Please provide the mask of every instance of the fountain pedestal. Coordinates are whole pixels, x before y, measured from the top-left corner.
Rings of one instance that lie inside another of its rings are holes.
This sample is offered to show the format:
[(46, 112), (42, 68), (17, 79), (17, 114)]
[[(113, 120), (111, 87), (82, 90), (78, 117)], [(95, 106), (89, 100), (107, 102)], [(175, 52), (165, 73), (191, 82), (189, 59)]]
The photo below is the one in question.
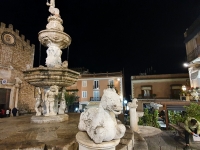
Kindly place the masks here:
[(88, 135), (87, 132), (83, 132), (79, 131), (76, 135), (76, 139), (79, 144), (79, 150), (115, 150), (115, 147), (119, 144), (120, 140), (121, 139), (109, 141), (107, 142), (103, 142), (99, 144), (94, 143)]
[(32, 116), (31, 119), (31, 123), (36, 123), (40, 124), (45, 123), (49, 123), (62, 122), (67, 121), (69, 118), (70, 117), (66, 114), (62, 115), (50, 116), (47, 117), (43, 116)]

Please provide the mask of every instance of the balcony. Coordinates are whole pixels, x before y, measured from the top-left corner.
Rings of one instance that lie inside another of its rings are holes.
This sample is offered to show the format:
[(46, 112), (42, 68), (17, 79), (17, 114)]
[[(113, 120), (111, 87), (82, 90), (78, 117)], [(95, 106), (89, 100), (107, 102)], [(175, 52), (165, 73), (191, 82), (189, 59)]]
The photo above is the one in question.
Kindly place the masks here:
[(101, 99), (101, 97), (90, 97), (90, 101), (100, 101)]
[(198, 47), (196, 48), (191, 52), (187, 55), (187, 61), (190, 62), (194, 60), (200, 56), (200, 46), (196, 46)]
[(100, 88), (99, 84), (98, 86), (93, 85), (93, 89), (95, 90), (99, 90)]

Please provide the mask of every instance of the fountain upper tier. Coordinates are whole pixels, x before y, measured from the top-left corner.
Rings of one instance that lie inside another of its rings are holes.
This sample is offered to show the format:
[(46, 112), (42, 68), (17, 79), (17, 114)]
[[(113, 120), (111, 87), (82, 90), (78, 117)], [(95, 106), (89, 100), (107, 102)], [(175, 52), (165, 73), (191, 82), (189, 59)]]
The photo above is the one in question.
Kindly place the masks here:
[(72, 85), (76, 83), (80, 74), (80, 73), (77, 72), (67, 68), (53, 68), (41, 67), (37, 67), (39, 68), (34, 68), (24, 71), (23, 70), (24, 75), (24, 79), (30, 84), (37, 87), (46, 87), (50, 86), (55, 85), (62, 87), (67, 87)]
[(46, 30), (43, 30), (38, 33), (38, 37), (41, 44), (47, 47), (54, 46), (58, 47), (59, 49), (63, 49), (68, 47), (71, 43), (71, 37), (67, 34), (64, 31), (63, 33), (64, 27), (62, 25), (63, 22), (61, 18), (57, 16), (51, 16), (49, 17), (48, 18), (48, 24), (46, 26)]

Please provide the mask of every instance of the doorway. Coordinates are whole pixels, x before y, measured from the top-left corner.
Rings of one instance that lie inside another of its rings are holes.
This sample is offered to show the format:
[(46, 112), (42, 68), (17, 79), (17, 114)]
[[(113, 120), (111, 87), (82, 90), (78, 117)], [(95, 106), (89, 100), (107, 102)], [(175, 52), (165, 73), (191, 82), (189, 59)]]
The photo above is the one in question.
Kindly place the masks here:
[(10, 95), (11, 89), (0, 88), (0, 109), (5, 109), (5, 110), (9, 108)]

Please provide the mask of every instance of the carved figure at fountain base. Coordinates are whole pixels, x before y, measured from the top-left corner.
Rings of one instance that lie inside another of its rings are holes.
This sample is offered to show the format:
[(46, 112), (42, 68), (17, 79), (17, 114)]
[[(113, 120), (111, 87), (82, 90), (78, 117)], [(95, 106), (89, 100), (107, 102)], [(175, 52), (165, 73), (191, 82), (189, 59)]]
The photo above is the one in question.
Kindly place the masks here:
[(60, 102), (60, 106), (58, 110), (58, 114), (65, 114), (66, 107), (66, 103), (65, 100), (63, 100)]
[(35, 95), (36, 101), (35, 106), (36, 116), (41, 116), (42, 114), (42, 108), (41, 104), (42, 102), (42, 98), (41, 93), (42, 95), (40, 88), (38, 87), (36, 87), (35, 91)]
[(54, 86), (56, 85), (52, 86), (51, 86), (49, 90), (45, 93), (45, 100), (44, 98), (46, 109), (46, 114), (43, 115), (46, 116), (52, 116), (57, 115), (57, 112), (55, 112), (55, 107), (54, 109), (55, 103), (55, 99), (58, 94), (58, 86)]
[(80, 131), (86, 131), (90, 138), (96, 143), (101, 143), (104, 141), (110, 141), (114, 139), (118, 139), (122, 138), (126, 130), (124, 125), (122, 124), (118, 124), (116, 120), (115, 115), (117, 115), (121, 113), (122, 109), (122, 103), (119, 96), (114, 89), (109, 88), (105, 90), (98, 108), (94, 107), (92, 107), (81, 113), (80, 120), (78, 127)]

